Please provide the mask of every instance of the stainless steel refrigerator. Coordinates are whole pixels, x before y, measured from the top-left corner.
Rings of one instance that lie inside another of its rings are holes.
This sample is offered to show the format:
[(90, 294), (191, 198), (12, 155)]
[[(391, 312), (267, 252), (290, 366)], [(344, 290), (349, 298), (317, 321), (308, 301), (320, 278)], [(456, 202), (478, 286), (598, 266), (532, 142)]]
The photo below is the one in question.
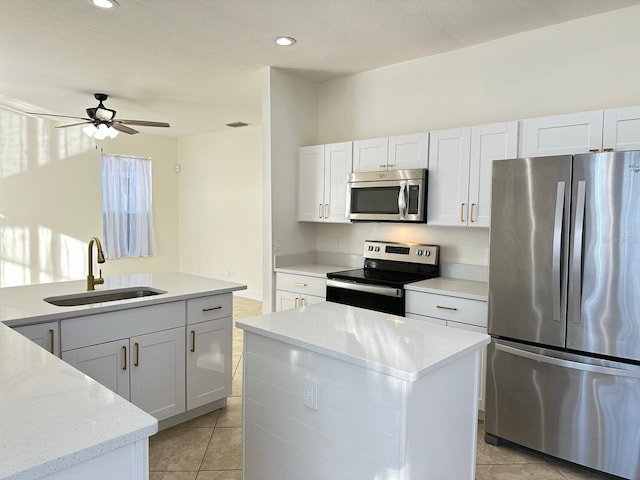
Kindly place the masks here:
[(497, 444), (503, 439), (585, 466), (633, 480), (640, 480), (640, 151), (631, 151), (494, 161), (493, 167), (489, 284), (489, 332), (493, 339), (488, 348), (485, 421), (486, 441)]

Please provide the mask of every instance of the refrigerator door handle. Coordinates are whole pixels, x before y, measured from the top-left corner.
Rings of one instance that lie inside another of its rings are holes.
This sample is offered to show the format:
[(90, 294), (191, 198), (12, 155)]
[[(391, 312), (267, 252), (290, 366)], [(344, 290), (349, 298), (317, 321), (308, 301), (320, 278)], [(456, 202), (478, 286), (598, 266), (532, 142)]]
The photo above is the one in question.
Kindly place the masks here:
[(495, 346), (496, 350), (542, 363), (584, 371), (608, 375), (612, 375), (620, 377), (640, 378), (640, 371), (633, 371), (622, 369), (600, 366), (552, 357), (516, 348), (498, 343)]
[(557, 185), (557, 190), (555, 210), (553, 239), (552, 262), (552, 292), (553, 314), (553, 320), (558, 322), (562, 321), (561, 294), (561, 274), (563, 223), (564, 217), (565, 187), (565, 181), (560, 181)]
[(584, 229), (585, 208), (586, 198), (586, 181), (582, 180), (578, 182), (578, 187), (576, 201), (576, 209), (573, 242), (573, 252), (571, 262), (571, 276), (570, 281), (572, 293), (571, 300), (570, 318), (572, 323), (577, 324), (581, 324), (582, 276), (582, 256)]

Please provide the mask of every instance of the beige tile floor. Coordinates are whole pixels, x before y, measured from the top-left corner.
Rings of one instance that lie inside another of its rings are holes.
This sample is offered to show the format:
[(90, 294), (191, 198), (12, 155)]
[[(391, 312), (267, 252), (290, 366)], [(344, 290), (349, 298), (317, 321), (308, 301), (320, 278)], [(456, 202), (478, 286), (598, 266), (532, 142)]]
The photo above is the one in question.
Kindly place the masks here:
[[(150, 480), (242, 480), (241, 452), (242, 422), (242, 330), (233, 328), (233, 385), (232, 396), (228, 398), (227, 407), (158, 433), (150, 439)], [(509, 445), (497, 447), (485, 443), (483, 439), (484, 431), (480, 422), (478, 432), (476, 480), (603, 480), (611, 478), (523, 448)], [(261, 302), (234, 296), (233, 313), (234, 320), (260, 315), (263, 311)]]

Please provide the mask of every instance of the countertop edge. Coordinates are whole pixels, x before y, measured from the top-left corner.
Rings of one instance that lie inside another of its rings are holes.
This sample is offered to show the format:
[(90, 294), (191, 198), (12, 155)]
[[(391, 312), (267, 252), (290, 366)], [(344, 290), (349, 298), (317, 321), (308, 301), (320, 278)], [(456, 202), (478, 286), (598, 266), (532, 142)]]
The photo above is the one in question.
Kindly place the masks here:
[(480, 349), (481, 347), (490, 343), (490, 337), (483, 334), (483, 338), (450, 355), (419, 370), (410, 372), (404, 371), (393, 367), (352, 355), (346, 354), (327, 347), (309, 342), (283, 334), (251, 325), (240, 320), (235, 322), (236, 326), (248, 332), (259, 335), (291, 345), (302, 348), (333, 358), (347, 362), (357, 366), (363, 367), (376, 372), (390, 376), (409, 382), (414, 382), (433, 371), (437, 370), (450, 363), (469, 354), (472, 351)]

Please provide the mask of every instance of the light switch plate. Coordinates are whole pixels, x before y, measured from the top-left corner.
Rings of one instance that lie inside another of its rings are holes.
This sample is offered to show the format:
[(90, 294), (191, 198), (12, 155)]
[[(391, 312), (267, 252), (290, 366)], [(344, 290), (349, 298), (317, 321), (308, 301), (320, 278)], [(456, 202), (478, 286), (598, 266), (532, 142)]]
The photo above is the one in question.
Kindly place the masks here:
[(305, 406), (314, 410), (318, 410), (318, 385), (316, 380), (309, 378), (305, 378), (303, 384), (304, 382), (303, 393), (303, 403)]

